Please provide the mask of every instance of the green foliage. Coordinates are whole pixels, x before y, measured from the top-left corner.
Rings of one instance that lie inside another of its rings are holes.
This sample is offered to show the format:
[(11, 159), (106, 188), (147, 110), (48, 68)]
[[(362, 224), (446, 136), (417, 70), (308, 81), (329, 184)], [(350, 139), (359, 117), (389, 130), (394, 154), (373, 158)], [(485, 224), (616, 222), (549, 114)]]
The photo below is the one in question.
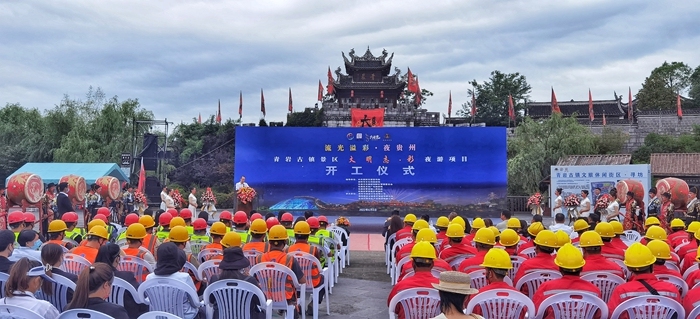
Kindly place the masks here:
[(287, 122), (285, 126), (296, 127), (319, 127), (323, 125), (323, 113), (322, 109), (313, 109), (307, 108), (302, 112), (294, 112), (287, 115)]
[[(508, 114), (508, 97), (510, 93), (513, 97), (514, 107), (516, 115), (516, 121), (520, 122), (522, 119), (520, 111), (525, 109), (532, 87), (528, 84), (525, 76), (518, 73), (504, 73), (496, 70), (491, 73), (489, 80), (480, 84), (474, 79), (469, 83), (475, 88), (469, 91), (470, 96), (476, 94), (477, 115), (474, 121), (480, 123), (486, 123), (487, 126), (508, 126), (509, 119)], [(463, 103), (461, 109), (456, 112), (458, 116), (471, 117), (471, 100), (467, 103)]]
[(673, 62), (669, 63), (665, 61), (662, 65), (656, 68), (652, 71), (652, 75), (655, 75), (662, 79), (666, 87), (671, 89), (673, 92), (682, 93), (690, 84), (690, 77), (693, 70), (686, 64), (682, 62)]
[(692, 133), (686, 134), (682, 134), (677, 137), (669, 135), (662, 135), (655, 133), (648, 134), (645, 138), (644, 144), (633, 153), (632, 162), (636, 164), (650, 163), (650, 157), (652, 153), (693, 153), (700, 152), (700, 126), (695, 126)]
[(615, 130), (608, 127), (604, 127), (601, 135), (596, 136), (595, 143), (598, 149), (598, 154), (621, 154), (625, 144), (629, 138), (629, 135), (625, 133), (620, 130)]
[(664, 62), (662, 65), (656, 68), (651, 72), (650, 76), (646, 78), (640, 90), (636, 96), (640, 110), (672, 110), (676, 108), (676, 95), (685, 91), (691, 84), (691, 79), (692, 69), (684, 63), (680, 62)]
[(690, 86), (689, 97), (694, 100), (694, 107), (700, 107), (700, 66), (696, 67), (693, 73), (690, 78)]

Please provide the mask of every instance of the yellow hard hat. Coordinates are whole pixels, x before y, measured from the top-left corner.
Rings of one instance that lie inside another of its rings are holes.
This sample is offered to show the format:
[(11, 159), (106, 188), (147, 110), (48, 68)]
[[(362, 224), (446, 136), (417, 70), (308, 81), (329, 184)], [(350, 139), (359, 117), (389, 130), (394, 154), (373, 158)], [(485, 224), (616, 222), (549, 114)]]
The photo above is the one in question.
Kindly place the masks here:
[(508, 247), (514, 246), (518, 244), (520, 240), (520, 237), (515, 230), (511, 229), (505, 229), (500, 235), (499, 244), (503, 246)]
[(507, 228), (515, 229), (519, 229), (521, 228), (521, 224), (519, 220), (517, 218), (513, 217), (507, 220)]
[(615, 237), (615, 234), (611, 224), (605, 222), (601, 222), (596, 225), (595, 230), (602, 238), (611, 238)]
[(647, 243), (647, 246), (650, 250), (653, 255), (657, 258), (666, 260), (671, 259), (670, 248), (668, 244), (664, 241), (656, 239), (653, 239)]
[(556, 237), (555, 233), (549, 230), (541, 230), (537, 235), (534, 241), (535, 244), (541, 246), (553, 248), (558, 248), (557, 235)]
[(625, 250), (624, 263), (627, 266), (633, 268), (641, 268), (649, 266), (655, 263), (656, 259), (649, 248), (640, 243), (636, 242), (631, 245)]
[(530, 235), (537, 236), (541, 231), (546, 230), (541, 222), (534, 222), (529, 226), (527, 230)]
[(312, 232), (311, 231), (309, 224), (305, 221), (300, 221), (295, 224), (293, 229), (295, 235), (308, 235)]
[(189, 234), (186, 227), (184, 226), (176, 226), (172, 228), (171, 228), (169, 233), (168, 236), (169, 241), (177, 243), (183, 243), (189, 241)]
[(171, 229), (177, 226), (181, 226), (186, 227), (186, 223), (184, 219), (183, 218), (178, 216), (179, 217), (173, 217), (169, 225)]
[(489, 226), (488, 229), (489, 229), (493, 232), (494, 236), (495, 237), (499, 237), (500, 235), (500, 231), (494, 226)]
[(696, 239), (700, 240), (700, 227), (694, 234), (695, 239)]
[(437, 238), (435, 233), (432, 229), (428, 228), (424, 228), (424, 229), (419, 230), (416, 236), (416, 242), (419, 242), (426, 241), (430, 243), (437, 243)]
[(462, 217), (458, 216), (454, 218), (453, 218), (450, 224), (457, 224), (461, 226), (462, 226), (463, 229), (466, 229), (466, 223)]
[(694, 233), (699, 229), (700, 229), (700, 221), (692, 221), (688, 226), (686, 230), (686, 232), (695, 234)]
[(491, 230), (487, 228), (480, 228), (476, 233), (473, 240), (474, 242), (483, 244), (488, 245), (495, 245), (495, 236), (492, 230)]
[(581, 248), (590, 247), (597, 247), (602, 246), (604, 245), (601, 237), (597, 232), (593, 231), (585, 231), (580, 237), (579, 241), (579, 245)]
[(487, 268), (504, 269), (508, 270), (513, 268), (511, 260), (509, 254), (505, 250), (497, 248), (492, 248), (484, 255), (483, 263), (479, 266)]
[(412, 229), (413, 231), (417, 231), (426, 228), (430, 228), (430, 226), (427, 221), (426, 221), (422, 219), (418, 220), (413, 224)]
[(645, 234), (645, 238), (650, 239), (666, 240), (667, 238), (667, 234), (665, 230), (659, 226), (653, 225), (648, 228)]
[(562, 247), (566, 244), (570, 244), (571, 242), (571, 240), (568, 234), (567, 234), (562, 230), (558, 230), (555, 234), (557, 238), (557, 241), (558, 247)]
[(556, 265), (562, 268), (570, 270), (574, 270), (581, 269), (586, 263), (584, 259), (581, 251), (570, 243), (566, 243), (558, 250), (554, 261)]
[(410, 258), (417, 258), (436, 259), (436, 253), (435, 249), (431, 243), (427, 242), (417, 242), (413, 247), (411, 251)]
[(696, 252), (696, 260), (694, 261), (700, 261), (700, 248), (699, 246)]
[(685, 228), (685, 224), (682, 219), (676, 218), (671, 221), (670, 226), (673, 229), (679, 228), (683, 229)]
[(620, 235), (624, 234), (624, 229), (622, 223), (616, 220), (614, 220), (609, 222), (609, 223), (613, 228), (614, 234), (616, 235)]
[(241, 235), (236, 232), (229, 232), (225, 234), (220, 243), (224, 248), (235, 247), (240, 247), (242, 242), (241, 239)]
[(108, 232), (106, 228), (100, 225), (95, 225), (88, 231), (87, 236), (94, 236), (102, 238), (107, 240), (109, 237)]
[(582, 219), (579, 219), (575, 221), (573, 226), (574, 230), (575, 231), (577, 232), (591, 228), (590, 227), (590, 226), (587, 221), (586, 221)]
[(649, 217), (645, 220), (645, 226), (660, 225), (660, 222), (658, 218), (653, 216)]
[(462, 226), (456, 223), (454, 223), (449, 225), (446, 232), (446, 236), (450, 238), (463, 238), (465, 234), (464, 229)]
[(58, 219), (50, 222), (48, 228), (48, 232), (50, 233), (61, 232), (67, 230), (67, 226), (63, 220)]
[(148, 215), (144, 215), (140, 217), (138, 223), (142, 224), (145, 228), (150, 228), (155, 226), (155, 222), (152, 216)]
[(472, 222), (472, 228), (475, 229), (485, 228), (486, 226), (484, 220), (480, 218), (474, 218)]
[(288, 239), (288, 235), (285, 227), (281, 225), (275, 225), (269, 230), (268, 237), (269, 240), (286, 240)]
[[(213, 223), (210, 229), (210, 234), (215, 235), (224, 236), (227, 232), (227, 226), (222, 222), (218, 221)], [(251, 227), (251, 233), (256, 233), (252, 231), (252, 224)], [(266, 227), (265, 229), (262, 233), (266, 233)], [(263, 225), (265, 224), (264, 220), (263, 222), (262, 221)]]
[(97, 225), (104, 227), (106, 230), (106, 223), (103, 221), (99, 219), (93, 219), (93, 220), (89, 222), (87, 228), (88, 232), (95, 226), (99, 226)]
[(129, 225), (126, 230), (125, 235), (127, 239), (142, 239), (146, 237), (147, 235), (146, 231), (145, 226), (139, 223), (134, 223), (130, 225)]
[(436, 222), (436, 226), (439, 227), (443, 228), (441, 227), (447, 228), (449, 225), (449, 220), (448, 218), (444, 216), (440, 216), (437, 220)]
[(267, 231), (267, 225), (264, 219), (257, 219), (253, 221), (252, 222), (249, 231), (254, 234), (265, 234)]
[(404, 217), (404, 223), (413, 224), (415, 221), (416, 223), (417, 218), (414, 214), (410, 213)]

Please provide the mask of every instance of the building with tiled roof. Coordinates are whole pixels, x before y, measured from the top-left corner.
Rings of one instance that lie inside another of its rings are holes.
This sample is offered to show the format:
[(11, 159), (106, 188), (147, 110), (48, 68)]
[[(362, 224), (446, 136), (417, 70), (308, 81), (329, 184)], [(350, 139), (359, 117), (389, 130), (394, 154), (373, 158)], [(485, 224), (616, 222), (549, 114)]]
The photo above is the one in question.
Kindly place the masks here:
[[(583, 124), (588, 124), (601, 125), (603, 120), (603, 115), (605, 115), (607, 124), (620, 124), (629, 123), (628, 112), (628, 103), (621, 103), (622, 96), (616, 96), (617, 99), (609, 100), (593, 100), (593, 106), (594, 120), (592, 123), (589, 118), (589, 100), (581, 101), (558, 101), (558, 105), (561, 111), (563, 116), (569, 117), (576, 114), (579, 122)], [(526, 114), (534, 119), (541, 119), (550, 117), (552, 113), (552, 105), (550, 101), (545, 102), (531, 102), (527, 104), (526, 110)]]

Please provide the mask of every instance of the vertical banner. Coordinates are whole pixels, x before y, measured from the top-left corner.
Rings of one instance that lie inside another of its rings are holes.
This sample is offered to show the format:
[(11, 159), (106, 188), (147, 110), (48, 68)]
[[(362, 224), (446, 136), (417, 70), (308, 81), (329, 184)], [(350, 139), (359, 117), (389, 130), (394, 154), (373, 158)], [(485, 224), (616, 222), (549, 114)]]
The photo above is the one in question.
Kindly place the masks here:
[(352, 108), (351, 111), (352, 127), (383, 127), (384, 113), (385, 110), (383, 108), (375, 109), (364, 109)]

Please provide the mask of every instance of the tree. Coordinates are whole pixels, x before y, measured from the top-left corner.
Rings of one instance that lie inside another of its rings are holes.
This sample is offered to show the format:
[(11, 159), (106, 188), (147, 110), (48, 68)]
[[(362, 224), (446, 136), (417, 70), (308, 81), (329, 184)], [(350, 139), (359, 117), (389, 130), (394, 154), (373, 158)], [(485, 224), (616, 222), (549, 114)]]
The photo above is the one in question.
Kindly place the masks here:
[(596, 139), (591, 132), (573, 117), (563, 118), (561, 114), (555, 113), (550, 118), (540, 121), (535, 121), (528, 117), (515, 129), (515, 134), (508, 142), (508, 151), (509, 155), (508, 166), (509, 195), (529, 195), (538, 190), (540, 181), (550, 174), (550, 166), (555, 165), (559, 158), (569, 155), (596, 154), (598, 150), (595, 143)]
[(602, 131), (602, 135), (596, 136), (595, 143), (598, 149), (598, 154), (621, 154), (625, 144), (629, 138), (629, 135), (620, 130), (613, 129), (606, 126)]
[(664, 81), (666, 87), (670, 88), (673, 92), (680, 93), (684, 92), (690, 84), (690, 77), (693, 70), (686, 64), (682, 62), (673, 62), (669, 63), (665, 61), (662, 65), (656, 68), (651, 73), (657, 75)]
[(4, 108), (0, 109), (0, 145), (4, 145), (0, 150), (0, 177), (4, 181), (8, 176), (27, 162), (43, 162), (51, 159), (51, 153), (52, 149), (47, 149), (42, 136), (50, 134), (44, 127), (44, 121), (41, 115), (37, 109), (25, 109), (19, 104), (7, 104)]
[[(397, 101), (404, 103), (415, 103), (415, 92), (409, 91), (407, 85), (402, 92), (402, 97)], [(425, 104), (427, 100), (427, 98), (433, 96), (433, 92), (425, 89), (421, 88), (421, 101), (415, 107), (419, 107)], [(408, 84), (408, 74), (402, 74), (400, 68), (395, 68), (396, 73), (394, 74), (402, 81)], [(413, 72), (413, 75), (417, 78), (417, 74)]]
[(694, 100), (694, 107), (700, 107), (700, 66), (697, 66), (690, 78), (690, 86), (689, 97)]
[(656, 68), (651, 72), (650, 76), (646, 78), (640, 90), (636, 96), (638, 103), (638, 109), (643, 110), (664, 110), (675, 109), (676, 105), (676, 95), (684, 92), (691, 83), (691, 77), (692, 69), (684, 63), (680, 62), (671, 62), (673, 63), (664, 62), (662, 65)]
[[(487, 126), (506, 126), (509, 124), (508, 109), (508, 97), (510, 93), (513, 97), (514, 107), (516, 115), (516, 121), (520, 122), (522, 118), (519, 112), (524, 110), (526, 104), (529, 100), (529, 94), (531, 91), (531, 87), (527, 82), (525, 76), (518, 73), (504, 73), (496, 70), (491, 73), (489, 80), (479, 84), (476, 80), (472, 80), (470, 83), (474, 89), (468, 90), (470, 96), (476, 93), (477, 112), (475, 122), (486, 123)], [(462, 104), (462, 109), (457, 111), (458, 116), (471, 117), (471, 102)]]
[(295, 112), (288, 114), (287, 118), (287, 122), (285, 126), (296, 127), (319, 127), (323, 125), (323, 113), (322, 109), (315, 108), (315, 109), (306, 108), (303, 112)]
[(677, 137), (669, 135), (663, 135), (655, 133), (648, 134), (645, 138), (644, 144), (633, 153), (632, 160), (633, 163), (638, 164), (650, 163), (650, 157), (652, 153), (693, 153), (700, 152), (700, 126), (694, 126), (692, 133), (682, 134)]

